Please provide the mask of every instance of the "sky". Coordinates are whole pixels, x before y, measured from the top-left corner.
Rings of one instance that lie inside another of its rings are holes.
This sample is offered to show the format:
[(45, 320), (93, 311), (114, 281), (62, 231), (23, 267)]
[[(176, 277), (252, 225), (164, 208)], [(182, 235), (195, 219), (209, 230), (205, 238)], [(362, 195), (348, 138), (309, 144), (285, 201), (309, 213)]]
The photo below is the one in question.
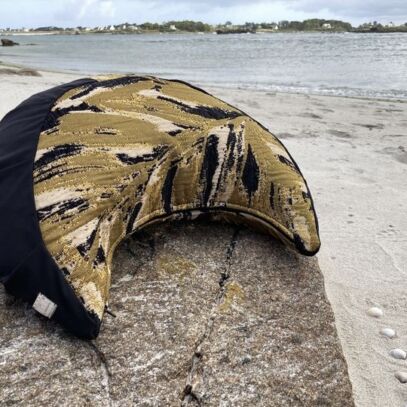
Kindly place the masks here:
[(407, 22), (407, 0), (223, 0), (80, 0), (0, 0), (0, 28), (11, 28), (49, 26), (75, 27), (80, 26), (97, 26), (127, 22), (139, 24), (146, 21), (159, 22), (188, 19), (207, 22), (213, 24), (223, 23), (229, 20), (236, 24), (247, 22), (277, 22), (283, 20), (303, 20), (309, 18), (339, 19), (350, 22), (355, 25), (365, 22), (372, 21), (402, 23)]

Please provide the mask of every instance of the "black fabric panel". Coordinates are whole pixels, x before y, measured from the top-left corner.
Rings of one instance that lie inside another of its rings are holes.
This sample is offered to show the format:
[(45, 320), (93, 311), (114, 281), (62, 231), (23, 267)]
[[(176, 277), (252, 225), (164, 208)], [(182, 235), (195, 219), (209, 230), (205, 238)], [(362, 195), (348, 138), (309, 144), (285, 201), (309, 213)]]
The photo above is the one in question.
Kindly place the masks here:
[(52, 319), (56, 320), (77, 336), (85, 338), (94, 338), (98, 334), (100, 322), (96, 315), (91, 315), (85, 308), (74, 292), (45, 246), (41, 234), (35, 206), (33, 186), (33, 166), (40, 133), (48, 113), (57, 99), (71, 89), (96, 82), (91, 79), (81, 79), (46, 91), (35, 95), (23, 102), (15, 109), (6, 115), (0, 123), (0, 274), (0, 280), (10, 293), (32, 304), (40, 291), (56, 303), (58, 307)]
[(55, 263), (49, 253), (44, 246), (40, 244), (35, 250), (26, 257), (24, 263), (19, 266), (12, 274), (5, 279), (4, 284), (8, 292), (32, 305), (40, 292), (56, 304), (57, 308), (51, 319), (56, 321), (73, 334), (84, 339), (93, 339), (97, 337), (101, 323), (98, 317), (89, 313), (84, 307), (82, 303), (77, 297), (61, 271)]

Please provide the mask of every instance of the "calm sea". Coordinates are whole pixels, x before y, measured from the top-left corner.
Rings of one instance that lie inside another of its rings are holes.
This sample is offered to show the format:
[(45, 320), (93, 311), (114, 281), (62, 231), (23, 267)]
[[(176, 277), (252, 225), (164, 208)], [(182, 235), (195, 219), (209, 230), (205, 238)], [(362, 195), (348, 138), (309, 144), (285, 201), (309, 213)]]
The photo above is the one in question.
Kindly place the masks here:
[(0, 61), (16, 63), (33, 67), (86, 73), (126, 72), (157, 75), (168, 78), (178, 78), (198, 84), (255, 89), (270, 91), (281, 91), (335, 95), (394, 98), (407, 99), (407, 34), (356, 34), (281, 33), (277, 34), (249, 34), (220, 36), (211, 34), (83, 35), (75, 36), (19, 36), (13, 37), (23, 46), (10, 48), (0, 47)]

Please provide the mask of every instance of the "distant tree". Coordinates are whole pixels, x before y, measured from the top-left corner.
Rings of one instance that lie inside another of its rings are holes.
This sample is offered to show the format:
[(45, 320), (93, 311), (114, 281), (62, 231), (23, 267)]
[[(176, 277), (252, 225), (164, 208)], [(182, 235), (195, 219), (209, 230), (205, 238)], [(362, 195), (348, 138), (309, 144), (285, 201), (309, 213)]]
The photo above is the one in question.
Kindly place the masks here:
[(211, 30), (211, 26), (202, 22), (198, 21), (199, 22), (189, 20), (186, 20), (182, 21), (170, 21), (166, 23), (165, 22), (165, 26), (169, 31), (169, 27), (173, 25), (178, 29), (176, 30), (191, 32), (207, 32)]
[(290, 22), (289, 23), (288, 28), (296, 31), (300, 31), (304, 30), (304, 23), (302, 22), (296, 21), (292, 21)]
[(264, 22), (260, 24), (259, 23), (259, 27), (263, 29), (273, 29), (275, 28), (277, 24), (274, 22), (268, 23)]
[(332, 29), (338, 31), (351, 31), (353, 27), (352, 26), (350, 23), (341, 21), (339, 20), (324, 20), (323, 19), (324, 23), (330, 24)]
[(142, 30), (151, 31), (158, 31), (160, 28), (160, 24), (154, 23), (146, 22), (142, 24), (141, 23), (140, 27)]
[(322, 28), (322, 27), (325, 22), (325, 20), (317, 19), (309, 19), (303, 21), (305, 31), (306, 30), (318, 30)]
[(260, 26), (261, 25), (253, 22), (246, 22), (244, 25), (245, 28), (251, 30), (257, 30)]
[(63, 28), (54, 26), (48, 26), (46, 27), (39, 27), (34, 30), (35, 31), (63, 31)]

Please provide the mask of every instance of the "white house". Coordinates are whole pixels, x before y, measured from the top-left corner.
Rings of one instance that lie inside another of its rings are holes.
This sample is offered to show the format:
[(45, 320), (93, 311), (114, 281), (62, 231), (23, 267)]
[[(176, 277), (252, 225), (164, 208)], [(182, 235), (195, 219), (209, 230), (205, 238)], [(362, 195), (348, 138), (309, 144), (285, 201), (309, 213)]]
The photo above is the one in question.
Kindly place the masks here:
[(115, 31), (116, 29), (112, 24), (109, 28), (110, 31)]
[(332, 28), (331, 24), (327, 23), (324, 23), (322, 26), (323, 29), (331, 29)]
[(176, 31), (177, 29), (175, 25), (170, 25), (169, 30), (172, 31)]

